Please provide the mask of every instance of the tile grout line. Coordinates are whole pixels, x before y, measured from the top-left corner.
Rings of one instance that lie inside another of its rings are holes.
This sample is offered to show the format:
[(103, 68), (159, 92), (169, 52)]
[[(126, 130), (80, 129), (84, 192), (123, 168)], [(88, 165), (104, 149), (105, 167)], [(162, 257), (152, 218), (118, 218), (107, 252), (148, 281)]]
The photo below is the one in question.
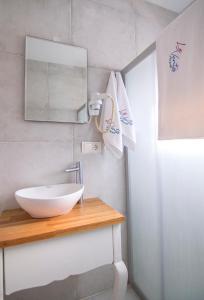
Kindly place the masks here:
[[(94, 0), (87, 0), (94, 3), (100, 6), (103, 6), (107, 8), (121, 12), (125, 12), (123, 10), (112, 6), (104, 3), (99, 3), (98, 1)], [(131, 8), (130, 9), (129, 13), (132, 11)]]
[(72, 153), (73, 163), (75, 160), (75, 125), (73, 125), (73, 131), (72, 138), (73, 136), (72, 141), (73, 144), (72, 147), (73, 155)]
[(5, 50), (6, 51), (0, 50), (0, 54), (6, 54), (16, 56), (23, 57), (24, 59), (24, 54), (16, 52), (13, 52)]
[[(92, 65), (88, 65), (88, 68), (97, 69), (103, 70), (104, 71), (108, 71), (109, 72), (113, 70), (113, 68), (109, 68), (105, 67)], [(121, 72), (122, 69), (120, 70), (115, 69), (114, 71), (115, 71), (118, 72), (116, 71)]]
[(68, 139), (70, 140), (8, 140), (0, 141), (0, 144), (11, 143), (56, 143), (54, 144), (59, 143), (70, 143), (74, 140), (72, 139)]
[(72, 0), (67, 0), (69, 3), (69, 38), (68, 39), (71, 43), (72, 45)]

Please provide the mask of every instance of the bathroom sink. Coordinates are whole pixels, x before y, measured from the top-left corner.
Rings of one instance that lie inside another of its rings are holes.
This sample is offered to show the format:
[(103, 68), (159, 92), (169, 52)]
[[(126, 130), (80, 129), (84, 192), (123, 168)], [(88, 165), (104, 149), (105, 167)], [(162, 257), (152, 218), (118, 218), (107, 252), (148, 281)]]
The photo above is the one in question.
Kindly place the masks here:
[(37, 187), (27, 188), (19, 190), (15, 192), (15, 197), (19, 205), (28, 213), (35, 218), (44, 218), (56, 216), (66, 214), (70, 211), (79, 200), (83, 193), (85, 187), (81, 184), (60, 184), (56, 185), (42, 186)]

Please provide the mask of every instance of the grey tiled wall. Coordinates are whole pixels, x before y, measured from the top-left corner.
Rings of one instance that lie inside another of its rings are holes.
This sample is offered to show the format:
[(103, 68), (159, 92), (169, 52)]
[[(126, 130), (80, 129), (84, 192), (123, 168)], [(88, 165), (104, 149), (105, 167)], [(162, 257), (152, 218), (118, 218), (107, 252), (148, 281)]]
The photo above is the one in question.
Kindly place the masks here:
[[(52, 123), (24, 122), (24, 51), (25, 35), (29, 35), (72, 44), (88, 48), (88, 94), (97, 91), (104, 92), (111, 69), (121, 69), (126, 65), (154, 40), (162, 29), (175, 17), (173, 13), (140, 0), (0, 0), (0, 209), (17, 207), (14, 198), (14, 191), (23, 187), (37, 185), (65, 182), (72, 180), (62, 171), (73, 161), (81, 159), (84, 164), (85, 196), (99, 196), (124, 214), (126, 209), (125, 197), (124, 159), (117, 160), (108, 153), (104, 152), (98, 155), (81, 155), (80, 144), (82, 140), (89, 140), (100, 141), (101, 137), (92, 124), (84, 125), (79, 125)], [(77, 299), (96, 292), (112, 284), (112, 272), (111, 267), (104, 267), (99, 270), (93, 271), (50, 287), (36, 289), (31, 292), (27, 291), (26, 296), (21, 292), (7, 298), (12, 300), (21, 299), (49, 299), (57, 299), (53, 290), (58, 291), (59, 299)], [(124, 233), (123, 244), (124, 256), (126, 259), (126, 242)]]

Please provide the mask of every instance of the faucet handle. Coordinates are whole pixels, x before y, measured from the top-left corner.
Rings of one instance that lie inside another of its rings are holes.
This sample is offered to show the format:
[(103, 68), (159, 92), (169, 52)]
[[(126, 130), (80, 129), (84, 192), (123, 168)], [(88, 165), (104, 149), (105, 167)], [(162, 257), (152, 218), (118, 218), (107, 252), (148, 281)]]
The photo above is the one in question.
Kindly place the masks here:
[[(83, 170), (82, 163), (83, 162), (79, 161), (77, 162), (76, 163), (76, 167), (78, 170), (78, 172), (76, 173), (76, 183), (77, 181), (81, 184), (83, 184)], [(83, 204), (83, 196), (82, 194), (80, 201), (81, 204)], [(78, 174), (78, 177), (77, 176)], [(78, 181), (77, 179), (78, 178)]]
[(72, 166), (67, 168), (66, 170), (65, 168), (65, 172), (69, 173), (72, 172), (77, 172), (79, 170), (80, 166), (80, 161), (78, 162), (72, 163)]
[(79, 161), (77, 162), (76, 163), (76, 167), (77, 167), (79, 171), (78, 170), (79, 179), (79, 183), (82, 184), (83, 184), (83, 168), (82, 163), (83, 162)]

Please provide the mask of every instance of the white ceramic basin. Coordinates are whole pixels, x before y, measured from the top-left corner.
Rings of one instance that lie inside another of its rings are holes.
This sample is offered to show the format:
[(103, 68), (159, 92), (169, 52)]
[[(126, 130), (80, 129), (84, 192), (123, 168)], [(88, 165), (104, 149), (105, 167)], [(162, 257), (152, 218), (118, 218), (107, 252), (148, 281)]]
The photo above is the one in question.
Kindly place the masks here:
[(15, 197), (19, 205), (34, 218), (44, 218), (56, 216), (65, 214), (69, 212), (74, 206), (78, 202), (82, 195), (85, 187), (81, 184), (59, 184), (57, 185), (41, 186), (37, 187), (27, 188), (19, 190), (15, 192)]

